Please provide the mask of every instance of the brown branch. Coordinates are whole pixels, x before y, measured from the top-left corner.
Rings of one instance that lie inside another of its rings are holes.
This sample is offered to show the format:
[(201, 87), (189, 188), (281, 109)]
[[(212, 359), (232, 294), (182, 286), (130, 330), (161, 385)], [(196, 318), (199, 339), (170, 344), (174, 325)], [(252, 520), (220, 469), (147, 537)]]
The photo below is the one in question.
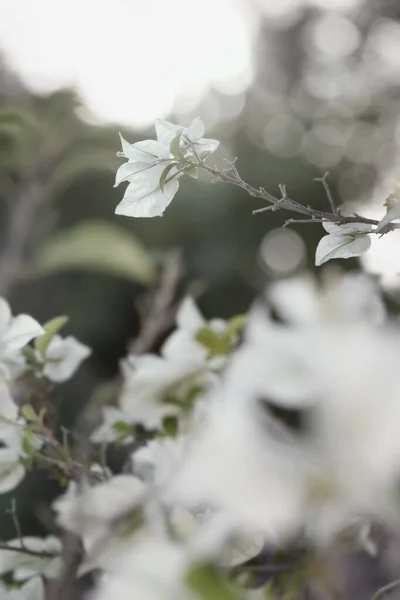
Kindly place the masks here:
[(15, 552), (32, 556), (45, 559), (46, 558), (50, 559), (55, 558), (60, 555), (45, 551), (41, 551), (29, 549), (25, 545), (20, 547), (12, 547), (4, 543), (0, 543), (0, 550), (4, 550), (12, 552)]
[(166, 255), (158, 286), (138, 304), (138, 308), (141, 322), (139, 334), (135, 340), (129, 345), (129, 352), (133, 354), (142, 354), (151, 351), (162, 336), (165, 333), (171, 328), (174, 322), (177, 306), (178, 288), (183, 276), (184, 270), (184, 266), (181, 253), (177, 251), (172, 251)]

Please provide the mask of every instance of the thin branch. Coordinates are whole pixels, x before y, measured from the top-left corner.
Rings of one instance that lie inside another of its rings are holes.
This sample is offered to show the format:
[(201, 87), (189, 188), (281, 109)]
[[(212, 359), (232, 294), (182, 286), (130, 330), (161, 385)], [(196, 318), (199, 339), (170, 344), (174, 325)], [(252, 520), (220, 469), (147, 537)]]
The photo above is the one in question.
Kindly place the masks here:
[(46, 551), (41, 551), (29, 549), (25, 545), (20, 547), (12, 547), (4, 543), (0, 543), (0, 550), (7, 550), (5, 551), (15, 552), (32, 556), (45, 559), (46, 558), (53, 559), (60, 555)]
[(318, 219), (314, 217), (309, 218), (311, 219), (295, 219), (291, 218), (285, 221), (285, 222), (282, 227), (282, 228), (286, 228), (288, 226), (292, 224), (296, 224), (317, 223), (321, 223), (326, 222), (326, 219)]
[(138, 306), (139, 312), (141, 319), (141, 324), (138, 337), (132, 342), (129, 348), (130, 353), (137, 354), (142, 354), (150, 351), (162, 336), (173, 324), (177, 307), (176, 302), (178, 294), (178, 287), (182, 279), (184, 268), (182, 257), (179, 252), (172, 251), (165, 258), (164, 265), (157, 288), (144, 298)]
[(7, 511), (11, 515), (19, 542), (20, 542), (21, 548), (25, 548), (20, 524), (17, 512), (16, 504), (16, 500), (14, 497), (11, 501), (11, 508)]
[(329, 175), (329, 174), (328, 170), (321, 178), (316, 178), (313, 180), (320, 182), (323, 186), (329, 202), (332, 212), (334, 215), (338, 215), (339, 213), (332, 195), (327, 179)]
[(380, 600), (385, 596), (393, 591), (397, 588), (400, 587), (400, 579), (398, 579), (382, 587), (372, 596), (371, 600)]

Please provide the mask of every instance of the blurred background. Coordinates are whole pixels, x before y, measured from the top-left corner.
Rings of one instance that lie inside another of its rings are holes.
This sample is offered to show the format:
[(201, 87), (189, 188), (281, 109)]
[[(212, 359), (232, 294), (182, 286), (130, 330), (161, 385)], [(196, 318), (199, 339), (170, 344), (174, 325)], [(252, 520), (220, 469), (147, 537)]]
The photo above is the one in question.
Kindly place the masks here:
[[(195, 115), (203, 118), (208, 136), (222, 141), (211, 164), (238, 157), (237, 166), (244, 180), (278, 195), (282, 182), (296, 201), (329, 210), (321, 184), (313, 180), (329, 170), (332, 191), (338, 203), (374, 218), (383, 214), (385, 198), (398, 181), (400, 132), (400, 3), (396, 0), (235, 0), (100, 0), (0, 0), (0, 293), (10, 300), (14, 313), (27, 312), (43, 322), (56, 315), (68, 314), (71, 320), (65, 330), (93, 348), (93, 355), (74, 380), (60, 390), (62, 420), (69, 425), (101, 384), (117, 376), (119, 362), (139, 330), (138, 300), (156, 285), (164, 260), (171, 249), (181, 249), (184, 266), (180, 287), (197, 285), (200, 306), (206, 316), (229, 316), (245, 311), (267, 281), (313, 266), (316, 244), (324, 233), (320, 225), (279, 228), (293, 214), (268, 212), (252, 215), (262, 204), (242, 191), (202, 176), (199, 181), (185, 180), (163, 218), (131, 219), (113, 214), (124, 190), (113, 188), (120, 132), (131, 142), (154, 137), (153, 122), (158, 115), (186, 126)], [(400, 232), (394, 232), (374, 242), (363, 262), (366, 269), (379, 275), (389, 294), (396, 299), (400, 267)], [(26, 483), (25, 505), (43, 496), (40, 479)], [(341, 261), (341, 268), (354, 268), (358, 262)]]

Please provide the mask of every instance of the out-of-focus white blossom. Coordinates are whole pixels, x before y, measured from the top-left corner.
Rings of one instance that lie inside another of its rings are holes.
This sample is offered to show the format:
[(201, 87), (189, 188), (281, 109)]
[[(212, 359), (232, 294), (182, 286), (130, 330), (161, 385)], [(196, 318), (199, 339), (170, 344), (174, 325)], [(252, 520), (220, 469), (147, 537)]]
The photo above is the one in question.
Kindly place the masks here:
[(332, 259), (338, 258), (343, 259), (360, 256), (366, 252), (370, 248), (371, 240), (368, 234), (372, 231), (371, 226), (363, 223), (353, 223), (341, 225), (337, 225), (329, 222), (324, 222), (323, 226), (329, 235), (323, 237), (316, 248), (315, 263), (317, 267)]
[[(49, 536), (45, 538), (33, 537), (23, 537), (22, 540), (24, 549), (39, 553), (45, 553), (52, 554), (52, 557), (47, 556), (43, 557), (22, 552), (0, 549), (0, 575), (13, 571), (14, 578), (18, 581), (24, 580), (40, 574), (48, 578), (54, 578), (58, 576), (61, 566), (61, 552), (62, 548), (60, 540), (54, 536)], [(21, 539), (15, 539), (6, 542), (9, 548), (21, 548)]]
[[(121, 430), (117, 428), (119, 423), (128, 423), (130, 418), (120, 409), (114, 406), (104, 406), (102, 409), (102, 424), (94, 430), (90, 437), (90, 441), (96, 444), (118, 442), (121, 438)], [(133, 435), (125, 435), (121, 441), (122, 444), (130, 444), (133, 440)]]
[[(348, 279), (334, 292), (323, 293), (319, 304), (317, 291), (306, 280), (280, 284), (270, 294), (275, 308), (288, 318), (293, 327), (272, 322), (259, 308), (251, 317), (245, 344), (235, 355), (228, 369), (223, 390), (215, 398), (208, 418), (199, 434), (189, 441), (186, 464), (180, 470), (170, 489), (171, 498), (194, 506), (208, 503), (224, 511), (244, 527), (258, 528), (273, 540), (289, 536), (304, 528), (316, 539), (325, 541), (363, 514), (393, 519), (396, 487), (400, 471), (400, 442), (398, 434), (400, 385), (396, 367), (400, 359), (400, 330), (395, 326), (376, 325), (383, 315), (373, 290), (364, 281)], [(291, 411), (295, 409), (302, 415), (303, 428), (297, 431), (276, 416), (275, 409)]]
[[(58, 523), (64, 528), (80, 536), (89, 558), (94, 564), (101, 565), (105, 564), (120, 552), (119, 538), (113, 530), (114, 520), (135, 508), (141, 501), (146, 490), (145, 484), (137, 478), (131, 475), (120, 475), (112, 477), (109, 481), (92, 486), (82, 482), (81, 490), (75, 482), (70, 482), (67, 492), (55, 501), (53, 506), (57, 514)], [(112, 539), (113, 534), (116, 539)]]
[[(71, 336), (64, 338), (59, 335), (54, 335), (48, 345), (43, 359), (44, 365), (42, 373), (52, 381), (57, 382), (63, 382), (71, 378), (78, 369), (80, 365), (91, 353), (91, 349), (87, 346), (78, 341), (75, 337)], [(41, 358), (39, 353), (36, 354), (39, 361)]]
[(0, 594), (1, 600), (45, 600), (45, 591), (43, 582), (40, 577), (34, 577), (25, 583), (19, 588), (14, 588), (7, 590), (3, 583), (0, 581)]
[[(216, 333), (219, 334), (224, 332), (226, 328), (226, 321), (222, 319), (213, 319), (207, 322), (200, 312), (192, 297), (188, 296), (182, 302), (177, 312), (176, 321), (177, 329), (173, 331), (164, 343), (162, 349), (163, 356), (172, 360), (192, 360), (204, 365), (208, 360), (209, 350), (196, 339), (196, 335), (201, 328), (206, 326)], [(213, 357), (209, 363), (209, 367), (220, 367), (225, 361), (220, 359), (224, 357)]]
[(7, 378), (18, 375), (24, 368), (25, 362), (20, 353), (21, 349), (34, 338), (42, 335), (44, 331), (40, 324), (34, 319), (28, 315), (24, 314), (13, 317), (8, 303), (4, 298), (0, 298), (0, 372)]
[(129, 416), (130, 422), (142, 424), (146, 429), (160, 429), (165, 418), (179, 415), (181, 411), (179, 401), (192, 387), (203, 383), (205, 375), (204, 371), (197, 361), (193, 361), (190, 357), (180, 360), (170, 360), (166, 358), (148, 354), (143, 356), (130, 356), (123, 365), (124, 384), (120, 400), (120, 406), (123, 412)]

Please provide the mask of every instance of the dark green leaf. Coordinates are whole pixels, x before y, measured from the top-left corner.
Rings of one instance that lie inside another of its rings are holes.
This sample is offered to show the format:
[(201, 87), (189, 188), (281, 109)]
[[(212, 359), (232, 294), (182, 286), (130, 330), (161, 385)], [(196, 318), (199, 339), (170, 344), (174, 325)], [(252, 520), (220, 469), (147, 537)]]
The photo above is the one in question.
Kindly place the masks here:
[(145, 284), (152, 284), (156, 277), (156, 268), (142, 244), (130, 233), (126, 229), (110, 223), (95, 220), (86, 222), (66, 231), (60, 233), (47, 243), (38, 253), (31, 268), (34, 275), (45, 275), (50, 273), (68, 270), (91, 271), (121, 277)]

